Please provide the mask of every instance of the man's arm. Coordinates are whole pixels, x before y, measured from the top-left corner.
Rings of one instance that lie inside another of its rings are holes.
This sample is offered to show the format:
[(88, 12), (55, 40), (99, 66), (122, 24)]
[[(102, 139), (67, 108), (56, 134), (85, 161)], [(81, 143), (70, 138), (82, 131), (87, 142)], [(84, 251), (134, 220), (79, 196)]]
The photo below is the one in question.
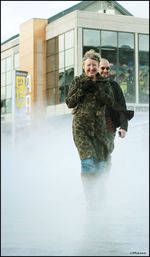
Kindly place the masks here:
[[(116, 91), (116, 100), (120, 106), (124, 108), (126, 111), (127, 109), (125, 98), (124, 96), (121, 88), (117, 82), (114, 82), (114, 87)], [(126, 132), (128, 128), (128, 119), (126, 117), (125, 113), (121, 112), (119, 114), (120, 122), (120, 126), (119, 130), (121, 133), (121, 137), (125, 137)]]

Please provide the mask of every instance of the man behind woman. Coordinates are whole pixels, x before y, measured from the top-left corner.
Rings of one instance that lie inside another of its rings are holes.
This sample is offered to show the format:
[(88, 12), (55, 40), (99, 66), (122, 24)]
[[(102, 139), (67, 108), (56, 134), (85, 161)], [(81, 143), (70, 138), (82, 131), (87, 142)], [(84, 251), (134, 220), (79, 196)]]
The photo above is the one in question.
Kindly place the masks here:
[[(84, 175), (91, 174), (95, 174), (99, 173), (104, 170), (105, 165), (110, 153), (110, 141), (108, 137), (108, 131), (106, 126), (106, 122), (105, 113), (106, 106), (119, 110), (120, 106), (116, 103), (112, 87), (111, 87), (109, 78), (101, 73), (101, 70), (99, 74), (100, 55), (91, 49), (90, 51), (86, 52), (83, 58), (82, 64), (83, 68), (83, 72), (80, 76), (76, 76), (73, 80), (69, 88), (68, 94), (66, 98), (66, 103), (69, 108), (73, 108), (73, 121), (72, 125), (74, 142), (77, 148), (81, 162), (81, 174)], [(125, 109), (121, 108), (121, 112), (123, 113)], [(122, 136), (123, 138), (123, 131)]]
[[(120, 112), (115, 110), (111, 107), (107, 105), (106, 106), (105, 114), (106, 118), (107, 136), (109, 140), (109, 153), (110, 155), (113, 151), (114, 149), (114, 142), (116, 134), (117, 128), (119, 128), (118, 131), (120, 137), (123, 138), (127, 135), (126, 134), (128, 127), (128, 120), (123, 112)], [(125, 110), (127, 109), (125, 99), (122, 91), (121, 88), (117, 82), (112, 79), (110, 71), (110, 64), (108, 60), (103, 58), (100, 61), (99, 72), (102, 77), (106, 78), (110, 78), (110, 84), (112, 88), (115, 99), (116, 102), (120, 104)]]

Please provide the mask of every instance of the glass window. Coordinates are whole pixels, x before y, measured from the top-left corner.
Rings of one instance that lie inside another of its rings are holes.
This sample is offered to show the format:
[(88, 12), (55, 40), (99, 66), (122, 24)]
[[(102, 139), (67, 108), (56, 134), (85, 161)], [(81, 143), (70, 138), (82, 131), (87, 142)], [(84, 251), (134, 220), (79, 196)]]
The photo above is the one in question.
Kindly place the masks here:
[(54, 38), (47, 41), (47, 55), (52, 55), (56, 53), (56, 38)]
[(58, 50), (59, 48), (58, 54), (50, 54), (50, 47), (52, 46), (54, 47), (54, 40), (55, 42), (56, 44), (56, 37), (51, 43), (50, 40), (48, 45), (47, 43), (47, 50), (46, 69), (47, 72), (46, 77), (47, 99), (47, 104), (50, 105), (56, 104), (65, 101), (65, 97), (67, 92), (67, 88), (66, 79), (64, 79), (68, 77), (66, 72), (65, 69), (67, 70), (71, 69), (74, 64), (74, 47), (73, 49), (74, 43), (74, 30), (70, 31), (69, 31), (64, 34), (60, 35), (57, 37), (58, 41)]
[(118, 32), (118, 45), (119, 57), (118, 70), (117, 79), (121, 87), (125, 97), (127, 103), (134, 103), (136, 99), (135, 84), (135, 60), (134, 41), (134, 35), (135, 34), (131, 33)]
[(1, 73), (5, 72), (5, 60), (4, 58), (1, 62)]
[(1, 87), (1, 99), (5, 99), (6, 98), (5, 93), (5, 87)]
[(134, 34), (130, 33), (126, 33), (120, 32), (118, 33), (118, 37), (119, 47), (121, 48), (134, 49)]
[(139, 37), (139, 50), (142, 51), (149, 51), (149, 35), (140, 34)]
[(46, 48), (47, 52), (47, 55), (54, 54), (55, 54), (55, 39), (54, 38), (47, 41), (47, 50)]
[(72, 66), (74, 63), (74, 49), (68, 49), (70, 50), (66, 50), (65, 53), (65, 67), (70, 66)]
[(83, 54), (84, 56), (85, 52), (89, 51), (90, 49), (94, 49), (95, 51), (99, 53), (100, 43), (100, 31), (98, 30), (84, 29), (83, 32)]
[(6, 99), (6, 113), (11, 113), (12, 111), (12, 100), (10, 99)]
[(2, 73), (1, 76), (1, 86), (5, 86), (5, 73)]
[(66, 32), (65, 35), (65, 49), (68, 49), (73, 47), (74, 45), (74, 31), (72, 30), (73, 31)]
[(47, 72), (50, 72), (55, 70), (56, 68), (56, 55), (52, 55), (48, 57), (47, 58), (47, 66), (46, 64), (47, 68)]
[(1, 114), (5, 114), (6, 112), (6, 99), (1, 99)]
[(125, 98), (127, 102), (131, 103), (135, 102), (135, 66), (134, 55), (134, 51), (132, 50), (124, 49), (120, 49), (119, 52), (119, 57), (118, 76), (118, 81), (121, 87), (124, 94)]
[(102, 58), (104, 58), (108, 59), (111, 64), (113, 65), (113, 69), (115, 69), (117, 62), (117, 32), (107, 31), (101, 31), (101, 54)]
[(50, 88), (55, 87), (56, 79), (56, 72), (54, 71), (55, 72), (48, 73), (47, 76), (47, 88)]
[(11, 84), (12, 80), (12, 73), (13, 72), (10, 71), (6, 72), (6, 85), (7, 85)]
[(54, 88), (48, 88), (47, 91), (47, 104), (50, 105), (55, 105), (56, 103), (56, 98), (55, 100), (56, 93), (56, 89)]
[(59, 75), (58, 68), (55, 73), (55, 86), (58, 87), (59, 77)]
[(114, 48), (109, 49), (103, 48), (101, 50), (101, 57), (106, 59), (109, 60), (111, 68), (110, 73), (114, 80), (116, 80), (117, 70), (117, 48), (113, 49)]
[(83, 32), (83, 44), (84, 46), (88, 46), (93, 49), (93, 46), (95, 46), (99, 48), (100, 44), (100, 31), (98, 30), (84, 29)]
[(101, 47), (110, 47), (108, 48), (113, 47), (117, 47), (117, 32), (107, 31), (101, 31)]
[(7, 86), (6, 89), (6, 98), (9, 99), (7, 98), (12, 98), (12, 86)]
[(8, 71), (12, 69), (12, 57), (11, 56), (7, 58), (6, 59), (6, 71)]
[(59, 52), (64, 51), (64, 34), (63, 34), (59, 36)]
[(15, 69), (19, 69), (19, 53), (18, 53), (14, 55), (14, 65)]
[(60, 52), (62, 53), (59, 53), (59, 69), (64, 68), (64, 52)]
[(67, 69), (66, 69), (64, 73), (64, 70), (60, 71), (59, 74), (59, 102), (61, 103), (65, 101), (65, 98), (68, 92), (68, 91), (70, 84), (74, 77), (74, 69), (75, 68), (71, 67)]
[(60, 94), (59, 96), (60, 92), (60, 91), (58, 87), (56, 87), (55, 90), (55, 104), (59, 104), (60, 102)]
[(149, 37), (148, 35), (140, 34), (139, 37), (139, 102), (142, 103), (149, 103)]
[(119, 52), (119, 65), (122, 67), (127, 66), (125, 65), (132, 67), (133, 67), (135, 62), (134, 61), (134, 51), (132, 50), (124, 49), (120, 49)]
[(69, 87), (74, 77), (74, 69), (75, 68), (71, 67), (66, 70), (65, 71), (65, 88), (66, 86), (65, 91), (65, 95), (67, 95)]
[(65, 81), (65, 76), (64, 69), (63, 69), (59, 71), (59, 78), (58, 82), (59, 94), (59, 101), (60, 103), (64, 102), (64, 95)]
[(114, 65), (118, 64), (117, 63), (117, 49), (108, 49), (102, 48), (101, 51), (101, 57), (110, 60), (108, 61)]

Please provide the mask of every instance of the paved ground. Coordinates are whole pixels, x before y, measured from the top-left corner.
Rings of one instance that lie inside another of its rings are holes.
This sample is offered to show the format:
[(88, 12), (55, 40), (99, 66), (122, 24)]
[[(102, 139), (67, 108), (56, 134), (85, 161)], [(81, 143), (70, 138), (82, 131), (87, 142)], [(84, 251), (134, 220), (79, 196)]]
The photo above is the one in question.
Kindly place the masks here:
[(58, 119), (54, 118), (47, 121), (36, 122), (31, 130), (21, 130), (16, 132), (15, 137), (15, 146), (10, 145), (13, 141), (8, 130), (7, 136), (2, 133), (2, 173), (1, 177), (2, 181), (2, 197), (1, 235), (2, 241), (1, 245), (2, 251), (2, 256), (119, 256), (148, 256), (148, 214), (148, 172), (149, 160), (148, 156), (149, 140), (148, 128), (149, 122), (147, 113), (136, 113), (134, 119), (129, 122), (129, 130), (126, 139), (121, 139), (116, 135), (115, 149), (112, 155), (112, 161), (110, 169), (106, 176), (101, 176), (98, 187), (100, 196), (95, 199), (86, 198), (80, 174), (80, 164), (77, 152), (72, 139), (71, 128), (71, 117), (64, 116)]

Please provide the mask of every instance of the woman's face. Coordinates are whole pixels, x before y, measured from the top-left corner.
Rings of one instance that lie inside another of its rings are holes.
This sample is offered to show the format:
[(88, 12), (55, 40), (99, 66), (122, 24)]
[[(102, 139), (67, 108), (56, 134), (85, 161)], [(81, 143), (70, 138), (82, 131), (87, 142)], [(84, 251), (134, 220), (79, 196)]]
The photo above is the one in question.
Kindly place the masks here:
[(86, 59), (83, 64), (83, 68), (85, 73), (88, 77), (95, 78), (98, 71), (99, 65), (98, 61), (90, 59)]

